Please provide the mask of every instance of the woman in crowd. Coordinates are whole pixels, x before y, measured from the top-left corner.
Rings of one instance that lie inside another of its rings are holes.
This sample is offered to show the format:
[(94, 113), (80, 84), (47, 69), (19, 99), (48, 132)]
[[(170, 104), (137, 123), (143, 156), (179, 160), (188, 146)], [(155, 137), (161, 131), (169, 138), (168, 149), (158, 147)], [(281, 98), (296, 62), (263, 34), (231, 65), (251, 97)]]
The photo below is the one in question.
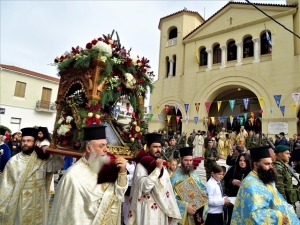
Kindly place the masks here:
[(21, 142), (20, 142), (18, 133), (14, 133), (11, 138), (11, 139), (8, 143), (8, 145), (11, 150), (11, 156), (13, 156), (19, 153), (21, 149)]
[[(226, 174), (224, 178), (226, 191), (225, 192), (228, 197), (236, 197), (240, 186), (242, 181), (251, 171), (251, 165), (249, 155), (246, 153), (241, 153), (238, 157), (237, 162), (239, 163), (236, 165), (231, 167)], [(231, 204), (227, 206), (228, 212), (228, 219), (227, 224), (230, 225), (232, 213), (234, 205)]]

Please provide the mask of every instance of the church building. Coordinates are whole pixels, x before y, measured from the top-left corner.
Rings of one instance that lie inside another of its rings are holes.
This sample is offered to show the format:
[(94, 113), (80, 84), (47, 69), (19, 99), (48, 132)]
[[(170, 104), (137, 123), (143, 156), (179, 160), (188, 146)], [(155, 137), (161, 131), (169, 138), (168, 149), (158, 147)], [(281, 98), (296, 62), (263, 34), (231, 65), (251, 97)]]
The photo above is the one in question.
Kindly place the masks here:
[[(149, 124), (149, 131), (166, 128), (188, 132), (194, 130), (218, 130), (222, 127), (238, 131), (242, 125), (247, 129), (272, 135), (281, 132), (288, 133), (288, 137), (300, 132), (300, 100), (300, 38), (300, 16), (298, 8), (300, 0), (287, 0), (285, 5), (256, 3), (256, 8), (250, 4), (231, 1), (205, 21), (199, 13), (185, 9), (164, 17), (160, 19), (158, 27), (160, 31), (159, 62), (158, 78), (154, 84), (154, 90), (150, 97), (150, 103), (152, 118)], [(293, 31), (295, 35), (287, 30)], [(279, 25), (275, 20), (284, 26)]]

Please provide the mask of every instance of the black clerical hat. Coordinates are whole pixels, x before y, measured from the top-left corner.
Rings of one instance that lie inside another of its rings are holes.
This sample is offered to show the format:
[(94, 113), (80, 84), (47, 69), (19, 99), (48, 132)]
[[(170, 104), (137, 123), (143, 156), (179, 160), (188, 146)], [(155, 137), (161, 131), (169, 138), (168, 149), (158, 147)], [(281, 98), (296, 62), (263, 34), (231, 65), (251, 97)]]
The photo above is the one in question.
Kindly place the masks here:
[(189, 156), (193, 156), (193, 148), (189, 147), (183, 147), (185, 148), (180, 148), (179, 150), (180, 154), (180, 157)]
[(42, 126), (38, 127), (38, 132), (46, 133), (50, 133), (48, 131), (48, 128), (46, 127), (40, 127)]
[(36, 128), (28, 127), (29, 128), (25, 128), (21, 129), (22, 135), (22, 137), (27, 136), (31, 136), (35, 138), (37, 138), (38, 134), (38, 130)]
[(91, 140), (106, 139), (106, 134), (105, 130), (106, 126), (95, 124), (92, 125), (83, 127), (84, 131), (84, 140)]
[(267, 146), (258, 146), (260, 147), (256, 147), (248, 149), (249, 151), (250, 149), (250, 153), (251, 159), (256, 160), (264, 158), (269, 158), (271, 157), (269, 152), (269, 148), (271, 147)]
[(147, 133), (145, 137), (146, 139), (147, 145), (149, 148), (151, 144), (154, 143), (161, 143), (162, 141), (162, 135), (157, 133), (148, 133), (148, 135)]
[(0, 135), (5, 135), (6, 130), (2, 128), (0, 128)]

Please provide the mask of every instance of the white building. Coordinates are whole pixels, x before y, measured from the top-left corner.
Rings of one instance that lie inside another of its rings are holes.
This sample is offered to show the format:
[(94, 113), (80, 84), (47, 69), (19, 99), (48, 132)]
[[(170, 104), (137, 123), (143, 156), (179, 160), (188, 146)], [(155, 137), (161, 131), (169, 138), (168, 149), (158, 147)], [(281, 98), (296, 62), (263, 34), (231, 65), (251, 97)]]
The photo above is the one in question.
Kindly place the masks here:
[(48, 127), (49, 132), (53, 131), (56, 114), (56, 107), (55, 100), (56, 100), (59, 83), (59, 79), (24, 69), (18, 67), (0, 64), (0, 124), (9, 128), (13, 133), (25, 127), (42, 126)]

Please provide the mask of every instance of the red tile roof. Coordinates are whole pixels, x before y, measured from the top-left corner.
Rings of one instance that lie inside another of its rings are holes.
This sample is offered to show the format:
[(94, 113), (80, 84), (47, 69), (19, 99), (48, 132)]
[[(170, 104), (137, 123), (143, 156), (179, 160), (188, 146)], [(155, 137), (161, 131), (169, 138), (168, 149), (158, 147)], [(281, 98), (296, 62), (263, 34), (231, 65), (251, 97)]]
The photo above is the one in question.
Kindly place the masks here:
[[(215, 13), (209, 18), (193, 30), (182, 39), (185, 39), (190, 35), (193, 33), (199, 28), (205, 24), (218, 14), (229, 5), (235, 4), (236, 5), (251, 5), (251, 4), (243, 2), (228, 2), (228, 3)], [(255, 5), (260, 6), (269, 6), (286, 7), (294, 7), (294, 8), (298, 6), (291, 5), (277, 4), (261, 3), (254, 3)]]
[(197, 12), (188, 10), (185, 8), (184, 9), (177, 12), (171, 14), (167, 16), (161, 18), (159, 22), (158, 28), (159, 28), (162, 20), (166, 18), (170, 17), (183, 12), (186, 12), (194, 14), (199, 17), (201, 17), (199, 18), (203, 21), (205, 21), (201, 15)]
[(1, 68), (13, 71), (20, 73), (22, 73), (39, 78), (48, 80), (53, 81), (59, 83), (60, 79), (54, 77), (48, 76), (43, 74), (28, 70), (18, 67), (9, 65), (1, 64), (0, 65)]

